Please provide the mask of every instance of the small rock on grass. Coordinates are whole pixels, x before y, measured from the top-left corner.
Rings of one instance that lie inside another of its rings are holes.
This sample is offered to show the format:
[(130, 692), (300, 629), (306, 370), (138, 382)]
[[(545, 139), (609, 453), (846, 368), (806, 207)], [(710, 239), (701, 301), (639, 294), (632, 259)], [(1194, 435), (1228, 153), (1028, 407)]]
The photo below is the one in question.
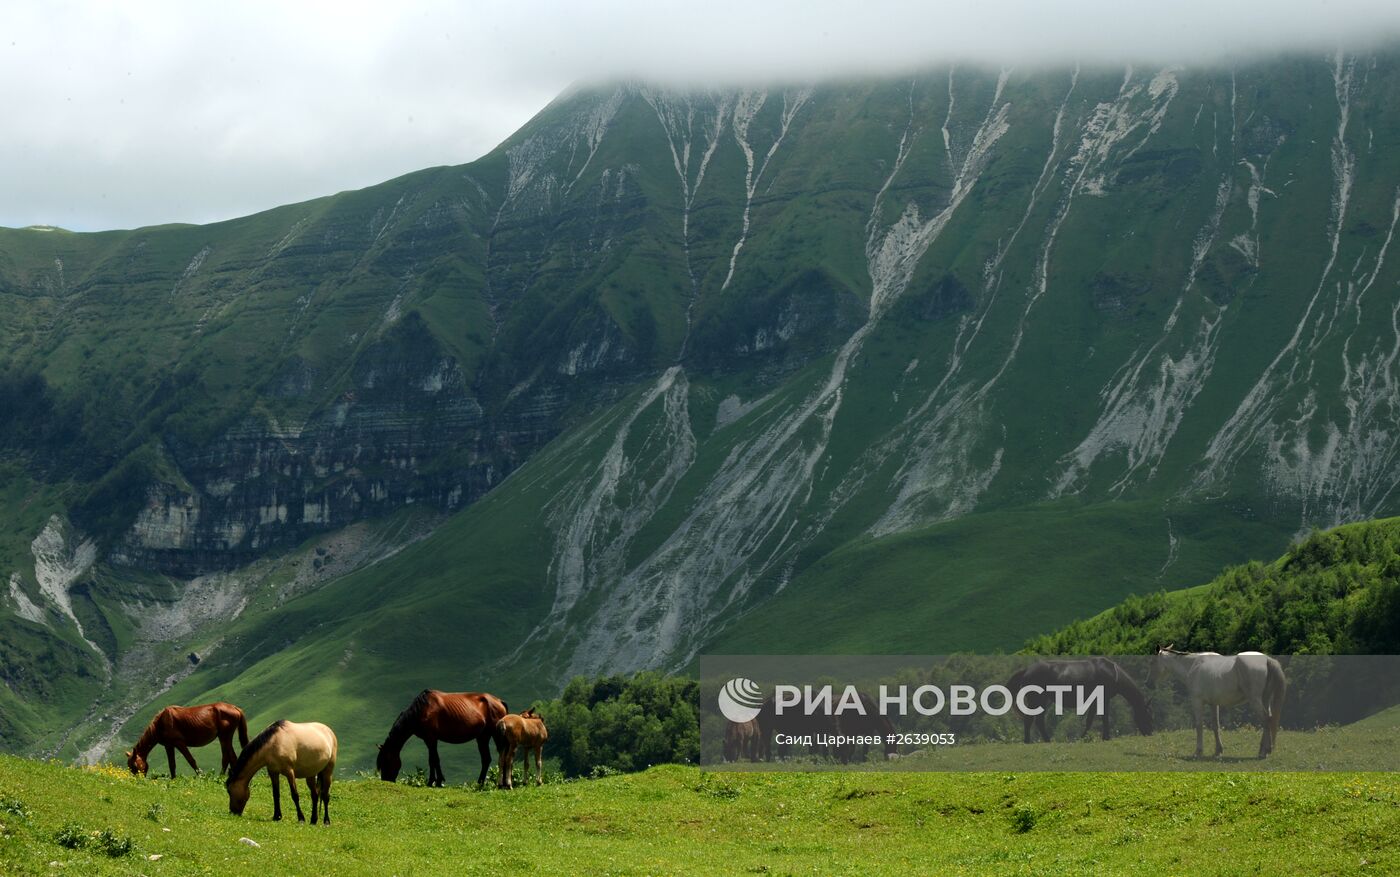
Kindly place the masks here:
[(239, 840), (240, 843), (247, 845), (254, 848), (260, 848), (260, 844), (250, 838), (246, 837), (241, 837)]

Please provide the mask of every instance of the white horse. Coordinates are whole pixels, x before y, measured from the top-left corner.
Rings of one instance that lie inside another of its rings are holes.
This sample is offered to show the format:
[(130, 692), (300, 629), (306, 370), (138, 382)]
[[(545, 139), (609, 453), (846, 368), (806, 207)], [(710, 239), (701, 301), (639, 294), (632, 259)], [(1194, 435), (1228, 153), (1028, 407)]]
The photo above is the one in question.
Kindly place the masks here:
[(1207, 705), (1214, 708), (1215, 756), (1223, 752), (1220, 736), (1220, 709), (1248, 702), (1263, 728), (1258, 757), (1263, 758), (1274, 750), (1287, 683), (1281, 665), (1273, 658), (1258, 652), (1243, 652), (1237, 655), (1225, 656), (1213, 652), (1185, 653), (1166, 646), (1158, 650), (1149, 675), (1149, 683), (1153, 682), (1162, 665), (1184, 684), (1192, 704), (1195, 720), (1197, 758), (1203, 755), (1203, 722)]

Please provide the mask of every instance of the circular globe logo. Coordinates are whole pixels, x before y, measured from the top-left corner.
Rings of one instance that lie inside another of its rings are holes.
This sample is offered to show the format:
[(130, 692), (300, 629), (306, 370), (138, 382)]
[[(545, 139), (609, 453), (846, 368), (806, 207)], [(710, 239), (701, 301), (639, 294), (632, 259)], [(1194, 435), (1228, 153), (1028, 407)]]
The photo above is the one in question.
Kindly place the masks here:
[(727, 682), (720, 691), (717, 699), (720, 711), (725, 718), (732, 722), (742, 724), (753, 720), (759, 715), (763, 701), (761, 689), (756, 683), (746, 678), (738, 677)]

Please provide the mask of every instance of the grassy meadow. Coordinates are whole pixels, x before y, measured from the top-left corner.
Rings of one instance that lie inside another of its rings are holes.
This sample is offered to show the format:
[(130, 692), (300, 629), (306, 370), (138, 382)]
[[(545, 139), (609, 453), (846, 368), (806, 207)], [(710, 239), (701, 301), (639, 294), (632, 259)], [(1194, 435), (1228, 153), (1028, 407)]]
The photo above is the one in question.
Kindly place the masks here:
[(111, 766), (88, 769), (0, 756), (0, 872), (7, 874), (327, 874), (562, 873), (1193, 874), (1380, 874), (1400, 870), (1400, 783), (1393, 774), (1361, 773), (974, 773), (722, 773), (675, 765), (593, 780), (551, 783), (507, 792), (452, 787), (436, 790), (346, 775), (334, 785), (331, 827), (272, 822), (269, 784), (260, 777), (244, 817), (230, 816), (222, 784), (214, 776), (138, 780)]

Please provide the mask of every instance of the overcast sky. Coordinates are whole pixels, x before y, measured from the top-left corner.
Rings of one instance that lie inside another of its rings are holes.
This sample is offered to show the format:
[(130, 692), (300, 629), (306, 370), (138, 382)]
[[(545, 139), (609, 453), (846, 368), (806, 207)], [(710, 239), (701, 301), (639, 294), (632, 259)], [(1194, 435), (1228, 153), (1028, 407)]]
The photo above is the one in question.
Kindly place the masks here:
[(1400, 32), (1398, 0), (990, 0), (748, 2), (671, 0), (462, 3), (216, 3), (140, 0), (98, 4), (3, 0), (0, 14), (0, 226), (51, 224), (83, 231), (169, 222), (206, 222), (381, 181), (425, 166), (465, 163), (485, 153), (571, 83), (627, 76), (690, 81), (821, 77), (853, 72), (885, 72), (953, 59), (1017, 64), (1130, 58), (1187, 63), (1286, 48), (1330, 48)]

